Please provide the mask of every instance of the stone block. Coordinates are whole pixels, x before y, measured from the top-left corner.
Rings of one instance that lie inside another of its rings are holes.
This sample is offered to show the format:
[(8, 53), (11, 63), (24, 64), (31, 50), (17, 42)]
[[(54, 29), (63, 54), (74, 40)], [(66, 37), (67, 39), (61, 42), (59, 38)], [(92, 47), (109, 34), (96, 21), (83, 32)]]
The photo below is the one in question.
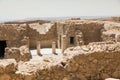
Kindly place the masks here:
[(0, 60), (0, 73), (14, 73), (16, 70), (16, 63), (15, 59), (2, 59), (4, 60)]

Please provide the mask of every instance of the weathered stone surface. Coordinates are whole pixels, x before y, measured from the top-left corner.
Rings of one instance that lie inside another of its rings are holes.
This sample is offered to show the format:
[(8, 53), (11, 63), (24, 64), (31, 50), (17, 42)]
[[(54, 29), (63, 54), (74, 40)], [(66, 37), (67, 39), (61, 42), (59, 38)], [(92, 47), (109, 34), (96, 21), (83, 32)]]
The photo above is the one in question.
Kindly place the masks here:
[(10, 48), (6, 48), (5, 53), (5, 57), (6, 59), (10, 59), (11, 58), (12, 59), (13, 57), (16, 61), (20, 61), (20, 50), (18, 48), (12, 47)]
[(3, 59), (5, 60), (0, 60), (0, 73), (14, 73), (16, 70), (16, 61), (13, 59)]
[[(14, 25), (0, 25), (0, 30), (2, 30), (2, 36), (0, 36), (0, 39), (4, 40), (8, 40), (7, 44), (9, 48), (6, 48), (5, 58), (13, 58), (18, 62), (19, 62), (15, 68), (15, 66), (14, 62), (2, 61), (1, 59), (0, 64), (0, 80), (11, 80), (9, 79), (16, 80), (103, 80), (103, 79), (111, 77), (116, 78), (120, 78), (120, 74), (119, 76), (120, 70), (120, 59), (120, 47), (119, 38), (120, 30), (119, 25), (115, 25), (118, 23), (109, 24), (108, 22), (86, 21), (86, 20), (77, 21), (72, 20), (64, 22), (63, 22), (51, 24), (52, 23), (43, 24), (35, 23), (27, 25), (26, 24)], [(25, 36), (29, 37), (30, 41), (30, 47), (32, 47), (36, 46), (36, 41), (40, 40), (41, 42), (42, 47), (51, 47), (51, 44), (54, 40), (56, 43), (58, 34), (61, 38), (62, 37), (64, 33), (65, 38), (63, 41), (65, 44), (64, 43), (62, 47), (66, 47), (63, 49), (66, 49), (64, 53), (66, 55), (61, 55), (59, 59), (61, 60), (59, 60), (55, 58), (46, 57), (35, 61), (33, 60), (28, 61), (30, 58), (30, 54), (28, 46), (27, 46), (23, 46), (23, 42), (26, 45), (26, 41), (22, 42)], [(69, 41), (72, 36), (73, 41)], [(106, 42), (100, 42), (102, 41), (108, 41)], [(6, 36), (10, 34), (12, 35), (8, 36)], [(15, 46), (14, 48), (10, 46)], [(27, 61), (25, 62), (20, 62), (22, 61)], [(77, 46), (78, 47), (74, 47), (72, 46)], [(85, 44), (87, 45), (82, 45)]]
[[(9, 64), (7, 62), (3, 61), (1, 62), (8, 64), (4, 67), (2, 64), (0, 67), (0, 71), (1, 75), (5, 73), (7, 73), (8, 78), (11, 78), (17, 80), (23, 80), (21, 79), (28, 80), (90, 80), (88, 79), (95, 80), (103, 80), (110, 77), (117, 78), (119, 78), (119, 67), (118, 63), (120, 63), (119, 59), (120, 57), (119, 51), (113, 52), (114, 51), (109, 51), (109, 53), (106, 49), (106, 51), (101, 50), (98, 52), (94, 52), (94, 50), (88, 54), (87, 54), (89, 51), (85, 54), (82, 54), (79, 52), (74, 52), (75, 50), (79, 50), (80, 46), (79, 48), (68, 51), (70, 53), (66, 53), (66, 55), (62, 57), (63, 59), (61, 63), (59, 63), (53, 64), (55, 63), (52, 58), (46, 57), (44, 58), (42, 62), (41, 61), (37, 61), (19, 62), (16, 68), (12, 69), (13, 67), (13, 63)], [(108, 44), (105, 45), (108, 47), (116, 47)], [(23, 53), (27, 51), (24, 51), (25, 47), (21, 47), (23, 48)], [(3, 79), (7, 79), (7, 76), (6, 78)], [(84, 53), (83, 52), (83, 51), (80, 52)], [(19, 79), (16, 78), (18, 77)], [(95, 46), (95, 43), (94, 44)], [(100, 46), (100, 43), (99, 44)]]
[(114, 73), (113, 71), (112, 77), (116, 78), (120, 78), (120, 71), (115, 71)]
[(87, 79), (84, 75), (79, 72), (77, 74), (76, 72), (76, 77), (81, 80), (87, 80)]
[(5, 53), (5, 58), (8, 59), (15, 59), (17, 62), (21, 60), (22, 61), (29, 61), (30, 59), (30, 52), (27, 46), (22, 46), (19, 48), (14, 47), (8, 48), (6, 48)]
[(103, 73), (102, 75), (102, 79), (105, 79), (111, 77), (107, 74)]
[(0, 76), (0, 80), (10, 80), (13, 79), (9, 76), (11, 75), (5, 74), (1, 74)]
[(20, 60), (23, 61), (29, 61), (30, 59), (30, 52), (27, 46), (22, 46), (18, 49), (20, 49), (20, 55), (21, 53), (20, 58)]

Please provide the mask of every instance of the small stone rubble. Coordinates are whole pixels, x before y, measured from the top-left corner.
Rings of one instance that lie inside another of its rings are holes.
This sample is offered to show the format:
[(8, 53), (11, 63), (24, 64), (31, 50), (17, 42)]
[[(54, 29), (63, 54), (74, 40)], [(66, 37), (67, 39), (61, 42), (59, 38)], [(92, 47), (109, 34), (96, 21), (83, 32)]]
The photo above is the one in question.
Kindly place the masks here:
[(0, 73), (11, 73), (16, 71), (15, 66), (16, 68), (16, 61), (13, 59), (2, 59), (4, 60), (0, 60)]
[[(0, 61), (0, 73), (5, 73), (0, 75), (0, 80), (103, 80), (111, 77), (113, 78), (120, 79), (120, 51), (120, 43), (110, 42), (92, 42), (94, 43), (90, 43), (87, 45), (79, 46), (75, 47), (71, 47), (65, 50), (64, 54), (58, 59), (61, 61), (56, 61), (56, 59), (53, 59), (49, 57), (44, 57), (43, 60), (32, 60), (25, 62), (20, 61), (16, 64), (15, 60), (9, 61), (11, 60), (8, 60)], [(7, 63), (10, 62), (9, 64)], [(4, 65), (2, 64), (5, 63)], [(10, 65), (11, 67), (8, 66)], [(6, 65), (6, 69), (5, 67)]]

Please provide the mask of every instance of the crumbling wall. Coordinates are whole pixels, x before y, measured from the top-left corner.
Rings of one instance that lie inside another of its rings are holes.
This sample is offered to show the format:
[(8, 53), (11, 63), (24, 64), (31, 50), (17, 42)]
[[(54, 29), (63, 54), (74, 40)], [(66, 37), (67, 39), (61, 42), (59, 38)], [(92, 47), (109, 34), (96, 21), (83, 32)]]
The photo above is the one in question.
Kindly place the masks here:
[(111, 21), (111, 23), (105, 23), (104, 28), (103, 30), (102, 28), (102, 33), (101, 38), (102, 36), (102, 41), (109, 41), (120, 42), (120, 27), (119, 23), (114, 23), (114, 25)]
[(91, 42), (98, 42), (102, 41), (101, 36), (101, 29), (102, 29), (104, 24), (94, 23), (85, 23), (87, 24), (82, 24), (80, 28), (83, 34), (83, 38), (86, 45), (87, 44)]
[[(39, 39), (42, 49), (43, 48), (51, 47), (50, 48), (52, 47), (52, 43), (53, 41), (57, 42), (57, 36), (56, 25), (54, 25), (56, 24), (52, 25), (50, 29), (49, 28), (49, 32), (48, 30), (45, 34), (40, 33), (36, 30), (30, 27), (29, 26), (28, 32), (29, 30), (28, 34), (29, 32), (30, 44), (30, 48), (36, 48), (36, 44)], [(51, 24), (52, 24), (52, 23), (51, 22)], [(34, 26), (33, 25), (33, 27), (34, 27)]]
[[(91, 42), (98, 42), (102, 41), (101, 34), (102, 36), (102, 31), (100, 31), (104, 28), (104, 24), (103, 23), (93, 22), (89, 22), (85, 21), (87, 22), (77, 22), (79, 23), (76, 22), (60, 23), (57, 24), (58, 35), (62, 35), (60, 36), (65, 35), (66, 35), (66, 40), (65, 44), (66, 42), (66, 47), (76, 46), (78, 42), (76, 36), (79, 35), (75, 33), (80, 32), (82, 33), (81, 36), (82, 40), (81, 38), (81, 42), (83, 42), (83, 44), (87, 44)], [(72, 46), (70, 43), (70, 37), (74, 37), (74, 43)]]
[[(62, 58), (64, 58), (59, 63), (55, 64), (54, 63), (52, 60), (53, 59), (47, 59), (43, 62), (30, 61), (26, 62), (19, 62), (16, 67), (13, 68), (11, 72), (13, 73), (5, 73), (4, 75), (4, 71), (5, 71), (10, 70), (5, 68), (4, 69), (3, 73), (1, 68), (0, 68), (0, 73), (1, 71), (2, 73), (0, 77), (0, 79), (3, 78), (3, 80), (5, 79), (9, 80), (10, 79), (20, 80), (24, 79), (22, 80), (77, 80), (104, 80), (104, 79), (112, 77), (112, 78), (116, 78), (120, 79), (120, 52), (120, 48), (118, 43), (107, 43), (101, 42), (103, 43), (90, 43), (89, 45), (85, 46), (86, 45), (79, 47), (74, 47), (68, 48), (66, 52), (64, 54)], [(1, 67), (3, 66), (1, 64), (0, 66)], [(8, 77), (6, 77), (7, 75)], [(6, 78), (10, 78), (8, 79)]]
[[(53, 23), (48, 23), (50, 24), (54, 24), (50, 26), (52, 27), (47, 31), (46, 32), (45, 34), (39, 33), (39, 31), (38, 31), (37, 32), (37, 29), (34, 29), (30, 27), (30, 24), (0, 24), (0, 31), (1, 29), (0, 34), (0, 40), (5, 40), (7, 42), (7, 46), (10, 47), (19, 47), (23, 45), (24, 45), (24, 40), (23, 42), (24, 37), (29, 37), (30, 43), (30, 48), (36, 48), (36, 43), (38, 40), (41, 41), (41, 47), (51, 47), (53, 41), (57, 41), (57, 36), (56, 25)], [(44, 30), (43, 29), (43, 33), (45, 29), (46, 31), (47, 29), (43, 26), (42, 26)], [(39, 30), (39, 28), (41, 29), (39, 26), (38, 29), (38, 30)], [(48, 25), (45, 23), (44, 23), (44, 24)], [(42, 25), (41, 23), (40, 25)]]
[[(6, 76), (9, 76), (9, 78), (17, 80), (22, 80), (20, 79), (29, 80), (77, 80), (104, 80), (106, 78), (111, 78), (109, 77), (116, 78), (120, 78), (120, 60), (119, 62), (120, 56), (120, 52), (94, 52), (96, 53), (87, 54), (89, 55), (81, 54), (77, 55), (72, 58), (66, 62), (62, 62), (59, 64), (55, 66), (49, 67), (47, 67), (41, 70), (35, 71), (38, 69), (34, 69), (34, 65), (30, 63), (24, 63), (27, 64), (25, 65), (30, 67), (26, 73), (20, 73), (19, 72), (19, 71), (12, 73), (13, 74), (9, 73), (1, 74), (0, 79), (4, 76), (5, 74), (4, 79), (8, 78)], [(25, 67), (21, 67), (26, 69)], [(1, 73), (1, 69), (0, 71)], [(5, 71), (7, 71), (6, 69)], [(24, 72), (24, 70), (22, 71)], [(6, 79), (8, 80), (10, 79)], [(27, 73), (28, 72), (30, 73)]]
[(24, 36), (27, 36), (27, 28), (25, 24), (20, 25), (14, 24), (0, 24), (0, 40), (5, 40), (7, 44), (8, 47), (19, 47), (24, 44), (22, 44), (22, 38), (23, 40)]
[(29, 49), (28, 50), (27, 46), (21, 46), (20, 48), (12, 47), (9, 48), (8, 46), (5, 50), (5, 59), (15, 59), (17, 62), (22, 61), (29, 61), (31, 57), (30, 58), (31, 55)]
[[(63, 67), (64, 65), (64, 68), (60, 66), (53, 67), (49, 75), (53, 76), (52, 75), (51, 73), (54, 73), (52, 74), (56, 76), (52, 77), (54, 78), (50, 77), (49, 78), (49, 79), (53, 79), (56, 78), (54, 79), (61, 80), (72, 80), (76, 79), (81, 80), (105, 80), (103, 79), (111, 77), (120, 78), (120, 71), (118, 70), (120, 65), (117, 65), (120, 63), (119, 59), (120, 57), (120, 53), (114, 53), (96, 52), (97, 53), (93, 53), (89, 55), (79, 55), (70, 60), (70, 62), (69, 63), (65, 65), (64, 61), (62, 64)], [(54, 74), (58, 73), (57, 75)], [(48, 72), (50, 71), (49, 69)], [(46, 73), (47, 75), (47, 70)], [(44, 78), (45, 79), (48, 77)], [(109, 57), (108, 55), (109, 53)]]
[[(106, 40), (107, 42), (107, 39), (104, 40), (105, 37), (100, 38), (107, 31), (111, 33), (111, 28), (115, 30), (115, 35), (119, 33), (119, 28), (115, 29), (113, 28), (115, 27), (105, 27), (105, 25), (103, 30), (103, 24), (95, 23), (90, 23), (92, 22), (89, 23), (85, 23), (79, 24), (81, 23), (75, 24), (74, 23), (67, 25), (69, 24), (64, 24), (62, 28), (61, 27), (62, 31), (59, 31), (60, 35), (64, 35), (66, 32), (67, 40), (69, 36), (75, 35), (76, 30), (80, 30), (83, 34), (83, 39), (86, 45), (68, 48), (64, 53), (60, 62), (56, 64), (53, 63), (55, 63), (51, 58), (51, 62), (49, 59), (44, 60), (44, 62), (36, 61), (33, 60), (33, 62), (29, 61), (30, 57), (28, 46), (27, 48), (23, 46), (19, 48), (6, 48), (6, 52), (5, 54), (6, 58), (14, 58), (17, 62), (20, 61), (16, 66), (15, 61), (11, 62), (8, 61), (10, 60), (5, 59), (4, 61), (0, 60), (0, 80), (49, 80), (103, 80), (110, 77), (116, 78), (120, 78), (120, 43), (111, 42), (105, 43), (104, 42), (98, 43), (89, 43), (92, 42), (104, 41)], [(1, 28), (3, 32), (3, 33), (0, 39), (6, 40), (10, 40), (6, 43), (11, 46), (18, 46), (22, 44), (21, 40), (22, 41), (24, 38), (23, 36), (27, 35), (26, 36), (30, 37), (31, 43), (30, 41), (31, 46), (29, 47), (36, 47), (36, 41), (40, 39), (42, 47), (49, 47), (52, 45), (52, 41), (56, 41), (57, 37), (56, 24), (52, 26), (52, 28), (45, 34), (40, 34), (35, 30), (30, 28), (29, 26), (25, 28), (23, 27), (17, 27), (17, 31), (13, 31), (14, 29), (16, 30), (16, 24), (15, 26), (11, 28), (7, 27), (3, 27)], [(30, 33), (24, 35), (24, 32), (24, 31), (28, 31), (26, 32), (25, 33)], [(111, 41), (115, 40), (115, 36), (114, 37), (113, 40), (109, 40)], [(21, 62), (20, 60), (24, 61), (28, 61), (26, 62)], [(7, 38), (6, 35), (5, 35), (7, 32)], [(8, 32), (4, 31), (8, 30)], [(67, 42), (65, 43), (69, 42), (68, 40)], [(8, 64), (3, 64), (6, 63)]]
[(13, 75), (14, 76), (15, 76), (16, 68), (17, 63), (16, 62), (14, 59), (3, 59), (5, 60), (0, 60), (0, 80), (11, 80)]

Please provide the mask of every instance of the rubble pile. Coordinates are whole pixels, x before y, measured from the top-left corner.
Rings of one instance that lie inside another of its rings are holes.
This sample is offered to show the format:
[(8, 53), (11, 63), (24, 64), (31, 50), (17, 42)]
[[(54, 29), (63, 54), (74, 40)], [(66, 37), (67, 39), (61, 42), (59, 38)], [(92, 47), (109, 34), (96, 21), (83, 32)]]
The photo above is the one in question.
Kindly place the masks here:
[[(103, 80), (108, 78), (108, 79), (112, 77), (112, 78), (116, 78), (119, 79), (120, 77), (120, 51), (119, 53), (120, 47), (120, 43), (110, 42), (92, 42), (94, 43), (90, 43), (87, 45), (79, 46), (75, 47), (71, 47), (65, 50), (64, 54), (61, 56), (61, 60), (60, 62), (56, 61), (55, 60), (48, 57), (45, 58), (41, 61), (36, 61), (32, 60), (25, 62), (20, 61), (18, 62), (16, 67), (14, 69), (13, 64), (9, 64), (13, 67), (11, 68), (10, 66), (10, 69), (1, 67), (4, 65), (1, 65), (0, 68), (0, 73), (4, 73), (3, 72), (6, 74), (0, 74), (2, 75), (0, 78), (4, 78), (3, 77), (7, 80), (10, 80), (7, 78), (11, 78), (14, 80)], [(12, 70), (12, 74), (10, 74), (11, 72)], [(7, 67), (9, 67), (8, 65)], [(6, 71), (7, 69), (7, 73)]]

